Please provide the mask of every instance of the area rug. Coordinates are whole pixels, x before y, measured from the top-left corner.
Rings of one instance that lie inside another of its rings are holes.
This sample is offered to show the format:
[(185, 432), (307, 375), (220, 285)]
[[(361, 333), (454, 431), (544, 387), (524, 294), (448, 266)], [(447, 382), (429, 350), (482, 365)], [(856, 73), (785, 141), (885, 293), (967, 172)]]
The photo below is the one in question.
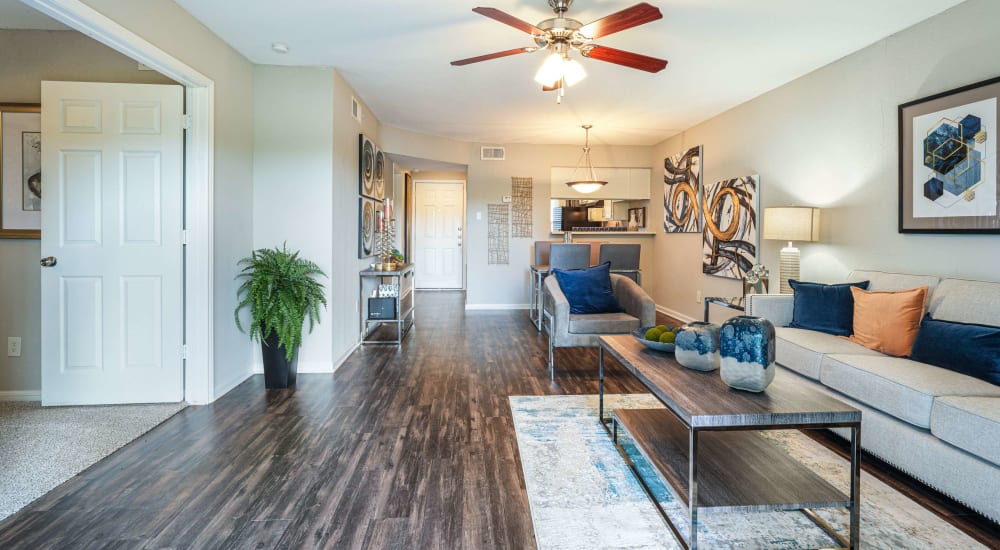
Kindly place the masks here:
[(185, 407), (183, 403), (167, 404), (70, 407), (43, 407), (37, 402), (0, 402), (0, 508), (0, 520), (14, 513), (34, 500), (153, 428)]
[[(510, 401), (538, 549), (677, 549), (681, 548), (600, 423), (597, 416), (598, 396), (511, 396)], [(983, 548), (980, 544), (900, 493), (863, 472), (861, 541), (864, 548)], [(834, 540), (800, 512), (737, 513), (702, 513), (699, 518), (699, 548), (722, 548), (802, 549), (838, 546)], [(796, 458), (843, 491), (848, 491), (848, 462), (798, 431), (764, 432)], [(650, 466), (627, 440), (622, 443), (664, 510), (687, 537), (685, 508), (653, 474)], [(605, 408), (662, 408), (662, 404), (652, 395), (605, 395)], [(849, 522), (847, 509), (819, 509), (815, 512), (844, 534)]]

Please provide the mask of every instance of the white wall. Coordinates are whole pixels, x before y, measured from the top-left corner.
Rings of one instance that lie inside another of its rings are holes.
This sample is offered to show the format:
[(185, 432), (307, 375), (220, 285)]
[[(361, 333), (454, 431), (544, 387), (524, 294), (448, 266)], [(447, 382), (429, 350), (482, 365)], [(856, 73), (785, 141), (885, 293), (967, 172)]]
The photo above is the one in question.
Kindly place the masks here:
[[(0, 30), (0, 103), (40, 103), (40, 82), (47, 80), (171, 84), (171, 80), (153, 71), (139, 71), (134, 61), (80, 33), (73, 31)], [(41, 383), (40, 368), (41, 351), (40, 308), (40, 241), (32, 239), (0, 239), (0, 338), (5, 344), (7, 336), (20, 336), (22, 340), (22, 357), (8, 357), (0, 352), (0, 392), (39, 392)]]
[[(331, 210), (333, 173), (333, 73), (330, 69), (256, 66), (254, 72), (253, 248), (281, 247), (286, 242), (289, 249), (301, 251), (302, 257), (316, 262), (325, 273), (330, 274), (333, 267), (333, 217)], [(306, 326), (298, 364), (300, 372), (332, 372), (333, 323), (329, 318), (329, 311), (323, 311), (320, 324), (310, 334)], [(334, 303), (329, 279), (324, 281), (328, 303)], [(259, 346), (254, 345), (255, 364), (261, 364)]]
[(253, 220), (253, 65), (171, 0), (81, 0), (96, 10), (215, 81), (214, 160), (214, 279), (213, 284), (214, 384), (217, 397), (250, 375), (253, 370), (250, 340), (236, 328), (233, 317), (236, 304), (237, 262), (252, 250)]
[[(652, 162), (661, 173), (664, 157), (699, 144), (704, 144), (703, 178), (706, 183), (757, 172), (761, 177), (761, 208), (780, 205), (813, 205), (822, 207), (822, 243), (800, 243), (802, 279), (830, 282), (842, 280), (851, 269), (860, 268), (996, 280), (1000, 280), (1000, 240), (997, 236), (903, 235), (897, 232), (898, 176), (897, 105), (909, 101), (1000, 75), (1000, 36), (995, 27), (1000, 18), (1000, 1), (971, 0), (737, 107), (653, 147)], [(692, 317), (701, 317), (701, 306), (694, 301), (699, 288), (707, 295), (738, 295), (742, 288), (738, 281), (701, 275), (701, 234), (661, 234), (655, 238), (657, 283), (652, 294), (659, 304)], [(771, 269), (776, 288), (781, 242), (763, 241), (761, 260)], [(663, 204), (658, 199), (649, 212), (651, 220), (663, 220)], [(663, 197), (661, 184), (653, 186), (654, 197)]]

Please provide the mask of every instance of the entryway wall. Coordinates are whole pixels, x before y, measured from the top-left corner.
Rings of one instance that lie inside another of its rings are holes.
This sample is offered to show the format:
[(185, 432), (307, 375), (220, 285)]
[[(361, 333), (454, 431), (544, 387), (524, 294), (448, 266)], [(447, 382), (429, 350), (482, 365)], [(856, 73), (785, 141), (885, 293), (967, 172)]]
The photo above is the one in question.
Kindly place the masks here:
[[(41, 80), (50, 80), (166, 84), (175, 82), (154, 71), (140, 71), (135, 61), (77, 31), (0, 30), (0, 103), (39, 103)], [(0, 239), (0, 338), (5, 344), (7, 336), (20, 336), (22, 340), (22, 356), (8, 357), (0, 352), (0, 398), (38, 399), (41, 384), (40, 365), (40, 241), (33, 239)]]

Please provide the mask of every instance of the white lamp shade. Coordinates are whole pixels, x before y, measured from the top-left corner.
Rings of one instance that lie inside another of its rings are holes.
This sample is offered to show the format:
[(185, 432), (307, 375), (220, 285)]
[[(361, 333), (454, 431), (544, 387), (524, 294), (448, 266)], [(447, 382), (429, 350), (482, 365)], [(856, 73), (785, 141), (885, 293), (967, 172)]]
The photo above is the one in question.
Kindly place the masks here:
[(818, 241), (820, 237), (820, 209), (813, 207), (804, 207), (787, 206), (766, 208), (764, 212), (763, 238), (770, 240), (799, 241)]
[(536, 73), (534, 80), (544, 86), (554, 86), (563, 76), (563, 70), (564, 61), (562, 56), (556, 52), (547, 57), (545, 61)]

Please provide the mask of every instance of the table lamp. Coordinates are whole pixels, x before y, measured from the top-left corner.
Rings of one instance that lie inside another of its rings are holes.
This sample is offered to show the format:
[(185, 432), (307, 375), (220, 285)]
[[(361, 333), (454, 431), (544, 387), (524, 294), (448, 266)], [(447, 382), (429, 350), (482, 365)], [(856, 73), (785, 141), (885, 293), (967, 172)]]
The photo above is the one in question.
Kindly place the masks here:
[(763, 234), (763, 239), (788, 241), (788, 245), (780, 251), (780, 294), (793, 294), (788, 280), (800, 278), (800, 251), (793, 246), (793, 241), (805, 241), (810, 242), (819, 240), (820, 208), (810, 207), (782, 206), (766, 208), (764, 213)]

